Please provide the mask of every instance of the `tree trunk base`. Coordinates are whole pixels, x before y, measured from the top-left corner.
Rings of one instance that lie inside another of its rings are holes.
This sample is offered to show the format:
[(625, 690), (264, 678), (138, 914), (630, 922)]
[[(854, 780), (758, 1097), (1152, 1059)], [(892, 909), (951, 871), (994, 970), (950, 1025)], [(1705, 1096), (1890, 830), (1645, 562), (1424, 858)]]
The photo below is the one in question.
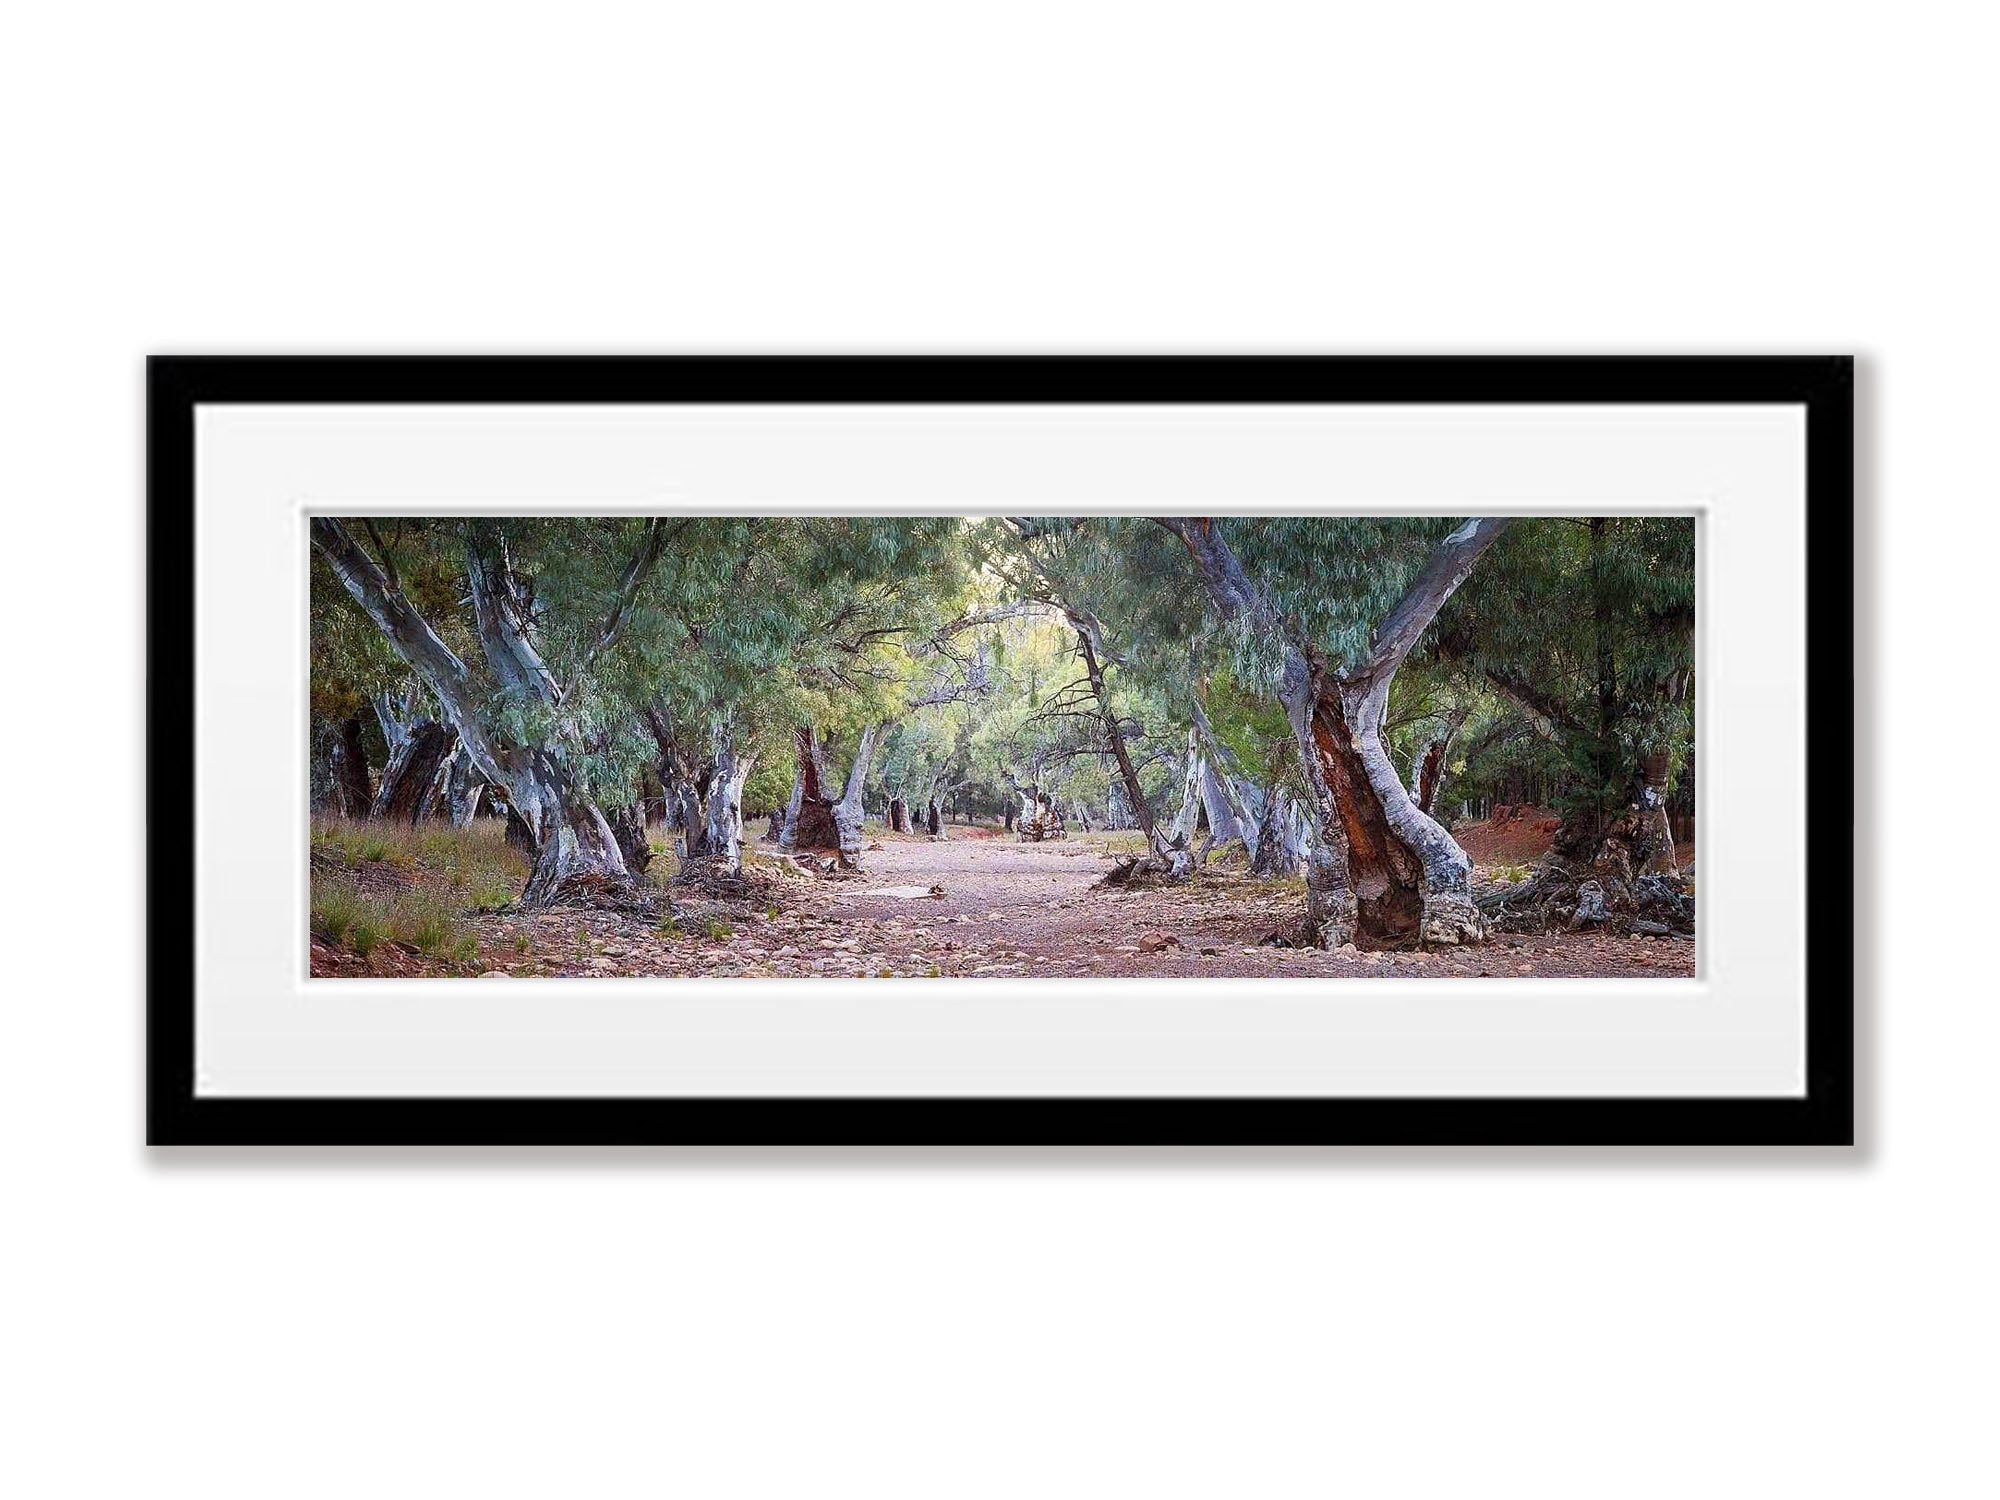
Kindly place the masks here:
[(1419, 940), (1423, 947), (1449, 947), (1482, 944), (1489, 934), (1489, 926), (1468, 891), (1429, 891), (1424, 894)]
[(836, 852), (842, 848), (841, 832), (830, 805), (823, 802), (806, 801), (799, 808), (795, 824), (785, 848), (802, 852)]
[(615, 836), (600, 811), (589, 806), (574, 818), (545, 829), (528, 881), (517, 904), (522, 910), (569, 904), (599, 904), (616, 892), (630, 892), (645, 900), (645, 886), (626, 871)]
[(642, 806), (634, 804), (608, 811), (607, 817), (628, 873), (635, 875), (643, 874), (651, 861), (651, 850), (648, 842)]
[(1340, 869), (1329, 859), (1324, 866), (1316, 864), (1308, 868), (1305, 912), (1297, 924), (1280, 932), (1290, 935), (1290, 946), (1335, 949), (1356, 941), (1360, 920), (1360, 908)]

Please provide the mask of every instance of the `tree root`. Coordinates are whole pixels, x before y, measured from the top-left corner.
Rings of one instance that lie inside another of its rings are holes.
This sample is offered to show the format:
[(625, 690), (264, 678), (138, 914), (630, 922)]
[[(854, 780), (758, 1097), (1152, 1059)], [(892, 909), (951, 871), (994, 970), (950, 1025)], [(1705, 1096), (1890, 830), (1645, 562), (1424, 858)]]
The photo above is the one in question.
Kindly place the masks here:
[(663, 891), (643, 881), (591, 872), (575, 872), (563, 878), (547, 899), (530, 908), (517, 901), (494, 910), (507, 913), (560, 908), (596, 910), (653, 917), (672, 910), (672, 904)]
[(1096, 883), (1096, 888), (1123, 888), (1132, 889), (1182, 884), (1195, 874), (1195, 864), (1186, 852), (1177, 850), (1165, 857), (1151, 854), (1123, 859)]
[(733, 868), (722, 857), (703, 856), (683, 861), (672, 882), (677, 891), (686, 891), (721, 900), (761, 899), (769, 896), (776, 884), (772, 876), (759, 871)]
[(1489, 890), (1475, 898), (1479, 912), (1499, 931), (1530, 934), (1571, 931), (1687, 937), (1694, 933), (1695, 905), (1689, 880), (1677, 874), (1655, 873), (1633, 876), (1628, 863), (1607, 858), (1587, 865), (1550, 854), (1527, 882)]

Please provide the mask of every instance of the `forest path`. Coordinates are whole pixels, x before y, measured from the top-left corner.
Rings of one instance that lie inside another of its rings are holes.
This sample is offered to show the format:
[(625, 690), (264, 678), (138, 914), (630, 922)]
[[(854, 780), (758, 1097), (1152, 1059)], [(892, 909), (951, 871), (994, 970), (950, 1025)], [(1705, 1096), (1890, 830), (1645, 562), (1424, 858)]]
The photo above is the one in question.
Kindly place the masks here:
[(793, 891), (789, 910), (761, 921), (749, 972), (973, 976), (1326, 977), (1488, 977), (1693, 974), (1693, 945), (1580, 935), (1501, 939), (1485, 948), (1444, 953), (1344, 954), (1264, 946), (1262, 937), (1295, 917), (1303, 896), (1302, 881), (1257, 880), (1216, 866), (1185, 886), (1129, 891), (1097, 888), (1116, 860), (1110, 840), (1089, 835), (1036, 844), (949, 827), (944, 839), (880, 834), (862, 852), (862, 878), (821, 882)]
[[(451, 964), (384, 943), (369, 959), (313, 942), (314, 974), (479, 974), (516, 976), (909, 977), (1371, 977), (1692, 976), (1695, 944), (1582, 934), (1500, 938), (1482, 948), (1406, 954), (1338, 953), (1264, 946), (1260, 939), (1297, 917), (1304, 895), (1300, 880), (1254, 880), (1215, 861), (1196, 881), (1134, 891), (1096, 886), (1134, 835), (1085, 835), (1039, 844), (952, 825), (943, 839), (870, 831), (859, 875), (831, 880), (798, 876), (777, 881), (766, 900), (719, 901), (676, 890), (676, 924), (664, 930), (645, 917), (592, 909), (467, 913), (461, 919), (478, 944), (475, 960)], [(770, 845), (747, 845), (754, 866), (770, 858)]]

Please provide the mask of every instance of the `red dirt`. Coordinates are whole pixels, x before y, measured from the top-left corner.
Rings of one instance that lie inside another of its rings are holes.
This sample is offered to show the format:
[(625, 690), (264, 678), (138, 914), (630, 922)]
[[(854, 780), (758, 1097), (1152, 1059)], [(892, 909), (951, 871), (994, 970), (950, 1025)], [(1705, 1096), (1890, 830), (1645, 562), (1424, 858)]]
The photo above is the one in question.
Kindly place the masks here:
[[(860, 878), (783, 880), (771, 894), (780, 910), (677, 898), (679, 934), (665, 937), (643, 918), (611, 912), (565, 910), (464, 918), (479, 943), (479, 960), (460, 968), (397, 950), (368, 961), (313, 945), (314, 974), (494, 973), (515, 976), (865, 976), (1488, 977), (1619, 977), (1692, 976), (1694, 943), (1597, 936), (1505, 937), (1478, 949), (1389, 955), (1269, 948), (1259, 940), (1297, 914), (1303, 895), (1298, 881), (1260, 881), (1218, 868), (1186, 886), (1127, 891), (1094, 888), (1114, 861), (1095, 838), (1027, 845), (955, 828), (948, 838), (874, 836)], [(891, 887), (927, 891), (942, 885), (943, 898), (891, 893)], [(728, 925), (727, 935), (708, 936), (710, 918)]]
[[(1461, 823), (1452, 829), (1452, 835), (1474, 860), (1475, 869), (1483, 875), (1502, 868), (1535, 865), (1551, 848), (1560, 817), (1554, 810), (1523, 804), (1495, 811), (1506, 816), (1481, 821)], [(1675, 842), (1676, 861), (1684, 869), (1695, 862), (1695, 842), (1691, 839)]]
[(1453, 836), (1473, 859), (1475, 866), (1484, 869), (1536, 863), (1551, 847), (1559, 817), (1554, 811), (1525, 804), (1506, 809), (1496, 809), (1496, 818), (1458, 824), (1452, 830)]

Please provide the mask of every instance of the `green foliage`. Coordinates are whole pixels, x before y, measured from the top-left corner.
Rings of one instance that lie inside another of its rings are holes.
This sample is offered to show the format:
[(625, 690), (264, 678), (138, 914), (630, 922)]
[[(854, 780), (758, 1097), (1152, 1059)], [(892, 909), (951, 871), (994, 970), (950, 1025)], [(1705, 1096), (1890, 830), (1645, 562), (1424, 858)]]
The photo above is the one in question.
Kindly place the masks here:
[[(866, 726), (883, 726), (865, 792), (871, 815), (895, 795), (997, 815), (1029, 789), (1101, 813), (1116, 777), (1104, 718), (1116, 723), (1156, 817), (1178, 808), (1190, 723), (1199, 704), (1236, 775), (1303, 793), (1303, 772), (1277, 693), (1287, 631), (1338, 672), (1365, 658), (1376, 629), (1457, 518), (1223, 516), (1214, 522), (1283, 631), (1220, 619), (1181, 539), (1146, 517), (1025, 518), (794, 516), (671, 518), (651, 571), (632, 573), (653, 522), (641, 517), (389, 518), (349, 526), (466, 669), (481, 727), (502, 753), (547, 755), (606, 808), (659, 796), (663, 762), (695, 780), (722, 736), (753, 763), (742, 801), (747, 815), (784, 806), (796, 775), (795, 729), (812, 726), (838, 778)], [(1664, 754), (1677, 769), (1693, 743), (1694, 523), (1674, 518), (1526, 519), (1509, 528), (1453, 597), (1397, 677), (1384, 729), (1398, 769), (1413, 768), (1432, 738), (1450, 738), (1449, 781), (1462, 796), (1524, 780), (1598, 802), (1618, 794), (1637, 757)], [(312, 712), (321, 753), (337, 720), (359, 717), (370, 757), (385, 753), (369, 700), (411, 690), (411, 671), (316, 554), (311, 565)], [(499, 906), (521, 885), (526, 866), (436, 836), (372, 825), (314, 831), (331, 858), (442, 875), (460, 909)], [(476, 631), (468, 562), (475, 523), (503, 547), (522, 615), (553, 690), (535, 690), (494, 667)], [(1080, 643), (1089, 637), (1101, 675), (1092, 683)], [(418, 688), (412, 711), (442, 713)]]
[(1518, 523), (1504, 535), (1442, 612), (1424, 665), (1485, 694), (1495, 713), (1518, 713), (1532, 725), (1541, 744), (1507, 747), (1515, 763), (1535, 759), (1542, 774), (1564, 786), (1564, 807), (1621, 804), (1644, 756), (1665, 755), (1672, 775), (1694, 743), (1695, 527), (1692, 517), (1549, 518)]

